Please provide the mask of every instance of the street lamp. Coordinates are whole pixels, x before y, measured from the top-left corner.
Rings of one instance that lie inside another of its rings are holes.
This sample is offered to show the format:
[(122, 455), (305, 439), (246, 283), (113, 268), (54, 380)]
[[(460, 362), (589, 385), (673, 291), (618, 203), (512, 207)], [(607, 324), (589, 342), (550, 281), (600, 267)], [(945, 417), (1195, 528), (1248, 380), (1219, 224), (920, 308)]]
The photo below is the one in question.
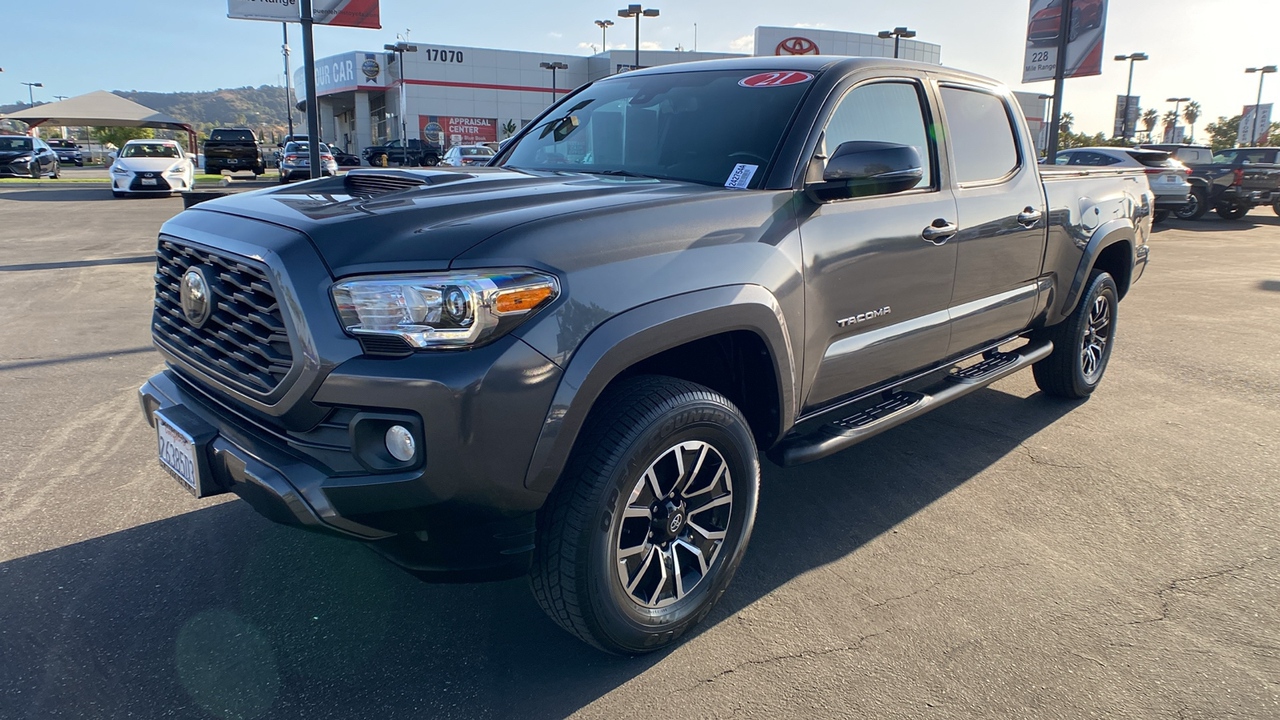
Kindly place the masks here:
[(28, 82), (19, 83), (28, 86), (29, 90), (29, 104), (34, 108), (33, 91), (33, 87), (43, 87), (43, 84), (39, 82), (30, 83)]
[(627, 8), (618, 10), (617, 15), (624, 18), (634, 17), (636, 22), (635, 41), (635, 54), (634, 69), (640, 68), (640, 20), (641, 16), (648, 17), (655, 17), (659, 16), (659, 9), (644, 9), (640, 4), (630, 4)]
[(593, 21), (597, 26), (601, 28), (602, 32), (602, 44), (601, 48), (602, 52), (607, 52), (607, 29), (615, 24), (612, 20), (598, 20)]
[(916, 32), (905, 27), (897, 27), (890, 31), (881, 31), (877, 34), (879, 38), (886, 39), (890, 37), (894, 37), (894, 58), (899, 58), (899, 44), (901, 38), (912, 38), (916, 36)]
[[(1174, 123), (1173, 128), (1177, 128), (1180, 108), (1180, 104), (1183, 102), (1190, 102), (1192, 98), (1186, 97), (1172, 97), (1166, 99), (1166, 102), (1175, 102), (1174, 117)], [(1173, 130), (1170, 130), (1168, 142), (1175, 142), (1174, 137)]]
[(1129, 55), (1116, 55), (1114, 59), (1117, 61), (1129, 61), (1129, 74), (1122, 118), (1122, 128), (1121, 137), (1127, 140), (1130, 135), (1129, 130), (1129, 106), (1132, 88), (1133, 70), (1134, 62), (1148, 60), (1149, 56), (1144, 53), (1133, 53)]
[(399, 100), (402, 131), (400, 138), (402, 145), (401, 164), (408, 162), (409, 144), (408, 140), (406, 119), (407, 109), (404, 57), (404, 52), (417, 52), (419, 47), (399, 40), (396, 44), (384, 44), (384, 50), (398, 54), (400, 79)]
[(548, 69), (552, 71), (552, 102), (554, 103), (557, 89), (556, 80), (556, 71), (562, 69), (567, 69), (569, 66), (565, 63), (556, 61), (554, 62), (541, 62), (540, 67), (544, 69)]
[[(1260, 108), (1262, 92), (1262, 87), (1265, 74), (1277, 72), (1277, 66), (1273, 65), (1253, 68), (1246, 68), (1245, 73), (1259, 73), (1259, 85), (1256, 103), (1255, 102), (1253, 129), (1251, 140), (1251, 144), (1256, 144), (1260, 135), (1259, 131), (1260, 121)], [(1263, 128), (1264, 132), (1269, 128)]]

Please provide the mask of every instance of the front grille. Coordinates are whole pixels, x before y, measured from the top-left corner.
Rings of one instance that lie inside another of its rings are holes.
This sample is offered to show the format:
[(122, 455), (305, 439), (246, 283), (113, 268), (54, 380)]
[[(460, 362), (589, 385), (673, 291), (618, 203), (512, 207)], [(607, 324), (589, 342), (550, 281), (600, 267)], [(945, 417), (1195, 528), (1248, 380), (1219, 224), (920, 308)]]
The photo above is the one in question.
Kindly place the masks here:
[[(160, 172), (147, 172), (137, 174), (131, 183), (129, 189), (135, 191), (167, 191), (171, 189), (170, 185)], [(155, 180), (154, 184), (143, 184), (143, 178), (150, 180)]]
[[(287, 332), (271, 283), (264, 269), (242, 258), (181, 244), (161, 237), (157, 251), (155, 311), (152, 326), (153, 335), (159, 344), (198, 368), (234, 387), (261, 395), (268, 394), (277, 387), (291, 369), (293, 360)], [(198, 329), (187, 320), (181, 305), (180, 284), (185, 271), (196, 265), (203, 265), (213, 287), (214, 307), (208, 319)]]

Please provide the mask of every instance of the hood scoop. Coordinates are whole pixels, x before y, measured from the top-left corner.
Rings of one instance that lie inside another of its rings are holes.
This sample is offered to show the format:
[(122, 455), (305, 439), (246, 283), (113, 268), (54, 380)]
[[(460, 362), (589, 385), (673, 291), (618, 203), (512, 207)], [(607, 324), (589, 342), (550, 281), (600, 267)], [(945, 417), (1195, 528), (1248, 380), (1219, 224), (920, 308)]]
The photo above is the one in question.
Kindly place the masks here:
[(421, 172), (386, 170), (351, 170), (344, 177), (345, 188), (352, 197), (367, 197), (459, 181), (474, 178), (470, 174), (454, 172)]

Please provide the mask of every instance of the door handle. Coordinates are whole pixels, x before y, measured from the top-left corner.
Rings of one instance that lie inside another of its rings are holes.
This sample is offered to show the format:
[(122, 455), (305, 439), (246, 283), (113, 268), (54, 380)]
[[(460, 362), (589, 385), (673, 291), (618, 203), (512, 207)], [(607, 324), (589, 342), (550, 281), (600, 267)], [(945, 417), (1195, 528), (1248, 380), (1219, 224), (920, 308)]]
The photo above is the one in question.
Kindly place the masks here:
[(1017, 215), (1017, 219), (1018, 223), (1028, 228), (1030, 228), (1037, 224), (1043, 215), (1040, 210), (1027, 206), (1022, 212)]
[(926, 241), (936, 245), (942, 245), (951, 237), (957, 233), (959, 229), (957, 225), (942, 218), (937, 218), (931, 225), (924, 228), (921, 234), (922, 238)]

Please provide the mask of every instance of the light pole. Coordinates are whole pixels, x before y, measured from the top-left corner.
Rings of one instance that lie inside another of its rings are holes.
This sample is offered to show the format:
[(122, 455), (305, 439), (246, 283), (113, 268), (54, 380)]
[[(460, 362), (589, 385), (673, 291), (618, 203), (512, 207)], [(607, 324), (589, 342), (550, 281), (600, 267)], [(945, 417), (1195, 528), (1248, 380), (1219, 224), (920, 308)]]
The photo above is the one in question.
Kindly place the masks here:
[(1253, 132), (1250, 142), (1256, 145), (1258, 139), (1261, 135), (1259, 131), (1260, 121), (1260, 108), (1263, 82), (1265, 74), (1277, 72), (1277, 66), (1273, 65), (1245, 69), (1246, 73), (1259, 73), (1259, 84), (1256, 102), (1254, 112)]
[(1176, 135), (1174, 133), (1178, 125), (1180, 105), (1183, 102), (1188, 102), (1192, 99), (1188, 97), (1172, 97), (1166, 99), (1166, 102), (1175, 102), (1174, 117), (1174, 123), (1170, 132), (1168, 142), (1175, 142)]
[(23, 82), (19, 84), (22, 84), (28, 86), (29, 92), (29, 105), (34, 107), (33, 92), (33, 87), (43, 87), (43, 83), (37, 82), (32, 83), (30, 82)]
[(916, 32), (905, 27), (897, 27), (890, 31), (881, 31), (877, 34), (879, 38), (886, 39), (890, 37), (894, 37), (894, 54), (893, 56), (896, 60), (899, 56), (899, 44), (901, 38), (915, 38)]
[(282, 22), (283, 38), (282, 52), (284, 65), (286, 92), (286, 107), (288, 130), (288, 136), (294, 135), (292, 111), (294, 102), (292, 95), (290, 72), (290, 52), (288, 41), (287, 22)]
[(607, 29), (615, 24), (612, 20), (598, 20), (593, 21), (597, 26), (601, 28), (602, 32), (602, 41), (601, 52), (607, 52)]
[(404, 52), (418, 52), (418, 47), (402, 40), (396, 43), (383, 45), (385, 50), (398, 54), (398, 59), (400, 79), (399, 101), (402, 132), (400, 137), (402, 146), (401, 164), (405, 164), (408, 159), (409, 146), (407, 132), (407, 122), (406, 118), (407, 108), (406, 94), (407, 86), (405, 82), (406, 76), (404, 62)]
[(557, 85), (556, 84), (556, 71), (562, 69), (567, 69), (569, 66), (565, 63), (558, 61), (553, 62), (541, 62), (540, 67), (544, 69), (548, 69), (552, 71), (552, 103), (554, 104), (556, 96)]
[(617, 15), (624, 18), (634, 17), (636, 26), (635, 37), (635, 54), (634, 69), (639, 69), (640, 65), (640, 20), (641, 16), (648, 17), (658, 17), (660, 12), (658, 9), (644, 9), (640, 4), (630, 4), (627, 8), (618, 10)]
[(1129, 136), (1129, 106), (1131, 94), (1134, 62), (1148, 60), (1149, 56), (1144, 53), (1133, 53), (1129, 55), (1116, 55), (1114, 59), (1117, 61), (1129, 61), (1129, 74), (1122, 118), (1122, 128), (1121, 137), (1127, 140)]

